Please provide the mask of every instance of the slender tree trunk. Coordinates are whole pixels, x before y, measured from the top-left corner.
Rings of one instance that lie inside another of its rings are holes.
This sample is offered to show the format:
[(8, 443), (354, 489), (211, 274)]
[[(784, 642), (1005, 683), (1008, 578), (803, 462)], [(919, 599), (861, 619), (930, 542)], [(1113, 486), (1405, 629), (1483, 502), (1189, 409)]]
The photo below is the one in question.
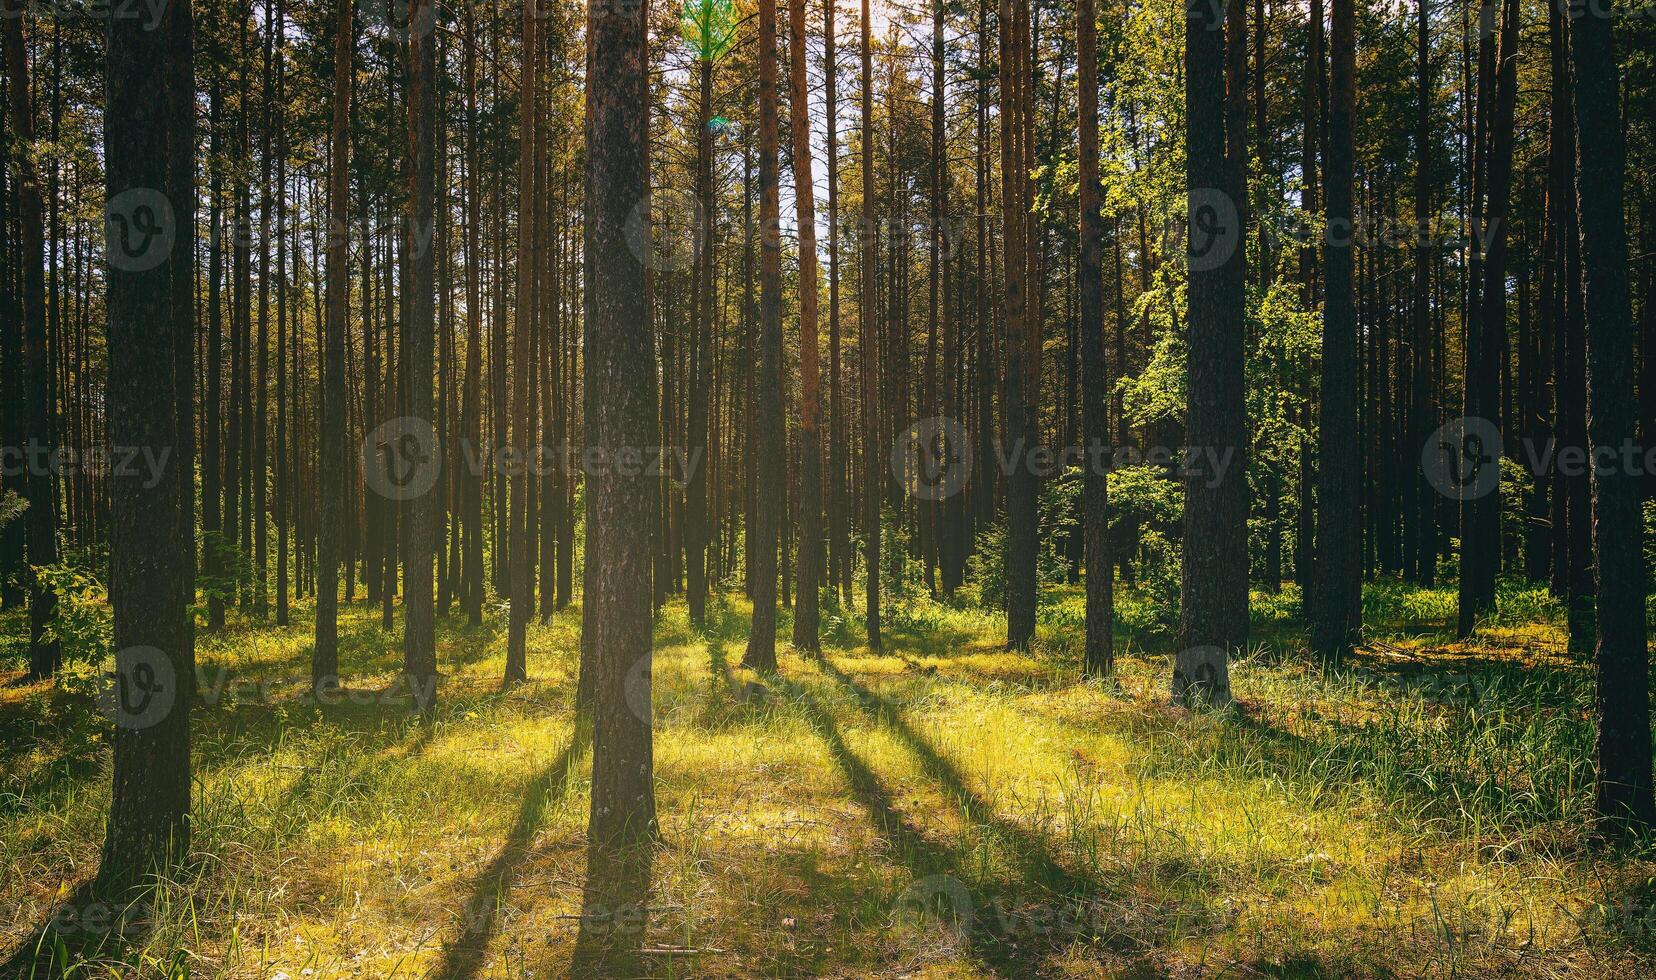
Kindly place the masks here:
[(1037, 408), (1040, 369), (1039, 354), (1041, 327), (1038, 313), (1032, 313), (1031, 291), (1040, 287), (1032, 277), (1032, 226), (1027, 217), (1032, 205), (1028, 168), (1033, 130), (1032, 68), (1030, 64), (1029, 12), (1027, 0), (1001, 0), (1000, 55), (1003, 248), (1006, 258), (1004, 293), (1007, 353), (1004, 389), (1004, 450), (1012, 464), (1006, 475), (1007, 521), (1006, 579), (1007, 585), (1007, 648), (1024, 650), (1034, 638), (1037, 595), (1038, 482), (1031, 458), (1039, 439)]
[(526, 3), (523, 16), (523, 66), (520, 90), (519, 153), (519, 193), (517, 311), (513, 340), (514, 390), (512, 437), (510, 576), (511, 589), (505, 681), (509, 684), (526, 680), (526, 634), (533, 603), (533, 592), (528, 520), (529, 491), (528, 460), (533, 444), (533, 392), (529, 368), (535, 302), (536, 210), (538, 142), (536, 131), (539, 119), (538, 90), (539, 43), (537, 38), (539, 14), (534, 3)]
[[(466, 90), (465, 202), (466, 212), (465, 243), (466, 265), (466, 342), (465, 383), (462, 406), (464, 450), (469, 457), (482, 458), (484, 451), (481, 422), (482, 376), (481, 294), (480, 273), (482, 254), (480, 243), (481, 219), (478, 160), (477, 28), (473, 6), (467, 3), (463, 9), (465, 28), (464, 66)], [(459, 475), (463, 482), (462, 524), (465, 528), (462, 603), (470, 627), (481, 626), (484, 593), (483, 550), (482, 473), (470, 465)]]
[(793, 645), (800, 650), (815, 651), (819, 646), (818, 588), (822, 565), (822, 451), (819, 419), (821, 402), (818, 327), (818, 285), (816, 223), (806, 56), (807, 46), (805, 0), (789, 0), (790, 26), (790, 106), (793, 147), (793, 172), (799, 244), (800, 350), (801, 389), (797, 507), (799, 541), (797, 551), (798, 597), (794, 609)]
[(695, 189), (697, 208), (696, 262), (692, 317), (691, 370), (695, 380), (688, 390), (688, 450), (692, 468), (688, 475), (684, 534), (687, 564), (687, 604), (691, 622), (699, 626), (705, 622), (705, 605), (707, 597), (708, 482), (705, 459), (708, 441), (708, 406), (711, 365), (713, 290), (712, 100), (715, 52), (711, 50), (712, 39), (704, 39), (709, 49), (702, 52), (697, 64), (698, 92)]
[(202, 461), (202, 519), (203, 545), (202, 568), (208, 580), (207, 599), (207, 627), (217, 632), (225, 626), (225, 611), (221, 580), (226, 550), (222, 519), (223, 360), (222, 285), (222, 194), (219, 134), (222, 101), (219, 82), (214, 80), (209, 98), (208, 251), (207, 287), (208, 323), (206, 347), (203, 456)]
[(274, 100), (275, 20), (275, 0), (265, 0), (266, 41), (263, 88), (263, 98), (266, 117), (261, 128), (260, 237), (258, 319), (254, 362), (253, 437), (251, 449), (253, 542), (252, 611), (257, 619), (264, 620), (268, 612), (268, 469), (266, 460), (269, 407), (269, 359), (270, 261), (272, 194), (272, 132), (276, 115), (285, 110)]
[[(6, 0), (3, 31), (12, 132), (21, 147), (17, 155), (17, 194), (22, 263), (21, 282), (23, 337), (23, 414), (27, 460), (26, 495), (29, 505), (26, 516), (28, 564), (39, 568), (57, 563), (57, 509), (50, 468), (45, 464), (55, 450), (47, 343), (46, 292), (44, 261), (45, 241), (42, 190), (35, 161), (34, 130), (27, 51), (22, 32), (23, 0)], [(48, 634), (56, 616), (56, 596), (39, 576), (28, 575), (30, 612), (29, 677), (39, 679), (55, 675), (63, 661), (59, 642)]]
[(312, 668), (312, 684), (318, 691), (338, 685), (338, 564), (346, 507), (346, 438), (345, 319), (348, 290), (349, 124), (351, 115), (353, 32), (351, 0), (338, 0), (334, 45), (334, 76), (329, 183), (329, 232), (327, 238), (327, 317), (325, 325), (319, 472), (321, 480), (322, 529), (318, 539), (316, 621)]
[[(427, 434), (434, 433), (436, 416), (433, 391), (435, 329), (434, 291), (436, 238), (434, 233), (436, 90), (436, 12), (433, 0), (412, 0), (408, 12), (408, 117), (410, 270), (409, 341), (404, 350), (407, 416)], [(423, 711), (432, 710), (437, 668), (435, 649), (434, 561), (441, 539), (439, 486), (435, 483), (408, 500), (407, 552), (405, 556), (405, 592), (404, 667), (413, 695)], [(349, 189), (342, 183), (335, 188), (337, 220), (346, 220), (345, 198)], [(441, 465), (429, 455), (438, 452), (435, 438), (423, 448), (422, 466)], [(340, 269), (348, 269), (347, 257), (340, 255)]]
[[(1570, 45), (1574, 73), (1577, 138), (1577, 178), (1587, 333), (1588, 438), (1592, 458), (1597, 459), (1601, 448), (1614, 453), (1634, 439), (1632, 323), (1624, 194), (1626, 152), (1610, 6), (1572, 14)], [(1597, 771), (1595, 811), (1608, 830), (1628, 831), (1647, 828), (1656, 816), (1653, 799), (1642, 505), (1639, 473), (1595, 464), (1591, 474), (1594, 555), (1598, 572), (1596, 673)], [(1516, 3), (1510, 0), (1509, 13), (1516, 15)]]
[[(1517, 0), (1504, 0), (1499, 56), (1493, 56), (1499, 68), (1480, 72), (1480, 79), (1489, 78), (1493, 84), (1479, 87), (1480, 121), (1486, 140), (1480, 159), (1481, 194), (1475, 194), (1474, 209), (1487, 197), (1487, 206), (1472, 228), (1479, 243), (1473, 255), (1481, 260), (1472, 272), (1484, 280), (1471, 294), (1476, 303), (1476, 319), (1469, 320), (1464, 393), (1464, 415), (1491, 423), (1499, 432), (1501, 368), (1506, 359), (1506, 291), (1507, 213), (1509, 208), (1515, 116), (1518, 20)], [(1479, 616), (1493, 606), (1500, 561), (1500, 491), (1497, 479), (1489, 493), (1470, 493), (1461, 501), (1462, 547), (1458, 594), (1457, 635), (1470, 637)], [(1483, 31), (1493, 32), (1494, 0), (1485, 3)], [(1483, 465), (1498, 465), (1499, 444), (1481, 450), (1497, 458), (1484, 460)], [(1466, 452), (1479, 451), (1469, 443)]]
[(1100, 211), (1098, 105), (1097, 24), (1094, 0), (1080, 0), (1078, 15), (1080, 253), (1077, 288), (1080, 326), (1084, 446), (1088, 451), (1084, 474), (1083, 503), (1086, 629), (1084, 667), (1088, 676), (1107, 677), (1113, 672), (1113, 563), (1109, 539), (1107, 475), (1091, 450), (1109, 447), (1109, 379), (1105, 368), (1103, 322), (1103, 221)]
[(760, 0), (758, 21), (760, 132), (759, 180), (760, 206), (761, 299), (754, 382), (755, 412), (753, 416), (756, 485), (753, 494), (753, 548), (747, 556), (753, 572), (753, 619), (743, 665), (763, 672), (776, 670), (775, 639), (777, 592), (777, 556), (784, 492), (784, 462), (783, 401), (781, 387), (781, 245), (779, 228), (778, 113), (776, 33), (776, 0)]
[[(1430, 0), (1417, 0), (1417, 112), (1414, 139), (1417, 158), (1414, 191), (1414, 207), (1416, 243), (1414, 262), (1413, 324), (1409, 355), (1410, 375), (1410, 434), (1405, 444), (1417, 449), (1423, 446), (1433, 430), (1431, 411), (1431, 269), (1433, 261), (1433, 230), (1431, 226), (1431, 201), (1433, 170), (1431, 118), (1435, 79), (1431, 61)], [(1436, 495), (1417, 466), (1413, 466), (1405, 490), (1405, 503), (1414, 505), (1406, 524), (1412, 539), (1406, 543), (1405, 578), (1421, 583), (1427, 581), (1431, 571), (1428, 566), (1435, 561), (1434, 542), (1436, 523), (1433, 518)]]
[(1316, 543), (1318, 580), (1312, 592), (1312, 652), (1326, 663), (1337, 664), (1350, 652), (1361, 626), (1360, 497), (1361, 466), (1359, 442), (1353, 438), (1358, 426), (1358, 359), (1353, 240), (1355, 233), (1352, 185), (1355, 111), (1355, 20), (1353, 0), (1332, 0), (1331, 81), (1327, 154), (1325, 270), (1326, 282), (1319, 430), (1319, 517)]
[(878, 390), (877, 291), (878, 230), (874, 183), (874, 143), (871, 21), (870, 0), (862, 0), (860, 26), (861, 144), (862, 205), (859, 258), (859, 352), (861, 377), (863, 426), (863, 486), (865, 550), (865, 618), (867, 646), (873, 651), (882, 647), (879, 581), (881, 534), (881, 464)]

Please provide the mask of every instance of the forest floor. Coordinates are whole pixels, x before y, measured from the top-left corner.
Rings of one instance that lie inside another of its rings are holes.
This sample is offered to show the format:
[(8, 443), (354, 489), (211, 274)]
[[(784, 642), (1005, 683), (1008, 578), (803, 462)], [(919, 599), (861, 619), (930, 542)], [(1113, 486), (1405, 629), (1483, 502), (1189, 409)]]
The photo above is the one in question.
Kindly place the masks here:
[[(1124, 628), (1115, 686), (1079, 678), (1081, 596), (1064, 589), (1042, 611), (1039, 641), (1027, 656), (1001, 651), (1002, 618), (913, 596), (895, 603), (883, 654), (860, 648), (861, 622), (831, 613), (821, 658), (782, 652), (780, 674), (763, 679), (739, 669), (748, 611), (736, 602), (719, 605), (705, 634), (689, 630), (681, 603), (668, 606), (656, 628), (655, 765), (663, 844), (655, 860), (647, 957), (660, 977), (1323, 976), (1648, 976), (1656, 966), (1656, 847), (1604, 853), (1584, 833), (1592, 770), (1590, 670), (1565, 650), (1557, 613), (1539, 593), (1505, 589), (1501, 609), (1471, 645), (1450, 642), (1451, 591), (1369, 588), (1370, 639), (1349, 667), (1327, 674), (1304, 664), (1294, 595), (1255, 597), (1255, 650), (1232, 665), (1237, 711), (1193, 714), (1170, 706), (1168, 643)], [(566, 975), (580, 909), (590, 751), (574, 720), (579, 609), (529, 631), (530, 683), (503, 692), (504, 612), (471, 631), (456, 617), (440, 629), (441, 705), (430, 725), (412, 717), (399, 681), (400, 639), (361, 603), (344, 612), (341, 662), (352, 696), (326, 707), (307, 701), (309, 609), (297, 608), (291, 628), (239, 625), (199, 640), (203, 703), (195, 716), (195, 860), (122, 935), (119, 914), (81, 898), (96, 866), (109, 789), (107, 735), (84, 678), (49, 687), (19, 681), (19, 617), (5, 616), (0, 682), (0, 977), (40, 975), (263, 978), (546, 978)]]

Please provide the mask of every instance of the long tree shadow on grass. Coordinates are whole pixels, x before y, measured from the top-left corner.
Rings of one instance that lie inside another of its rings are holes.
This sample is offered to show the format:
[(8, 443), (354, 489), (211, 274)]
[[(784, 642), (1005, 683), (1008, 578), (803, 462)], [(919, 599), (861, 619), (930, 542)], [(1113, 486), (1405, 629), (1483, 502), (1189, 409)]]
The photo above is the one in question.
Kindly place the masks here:
[(579, 760), (590, 745), (592, 725), (588, 719), (577, 717), (570, 742), (559, 756), (530, 783), (514, 825), (500, 851), (473, 883), (471, 894), (463, 910), (463, 927), (459, 936), (444, 946), (439, 965), (430, 975), (430, 980), (471, 980), (480, 974), (490, 941), (498, 931), (518, 869), (527, 858), (542, 822), (546, 806), (566, 793)]
[[(824, 739), (858, 801), (888, 835), (919, 879), (899, 903), (943, 905), (958, 918), (965, 902), (967, 939), (976, 956), (1004, 975), (1026, 976), (1037, 973), (1021, 944), (1051, 951), (1081, 942), (1135, 960), (1146, 953), (1149, 945), (1141, 935), (1113, 927), (1100, 912), (1106, 905), (1125, 905), (1132, 897), (1117, 884), (1062, 867), (1042, 837), (996, 814), (987, 802), (967, 787), (957, 771), (903, 722), (894, 708), (827, 664), (827, 674), (847, 687), (864, 711), (885, 724), (919, 758), (924, 772), (958, 802), (969, 819), (990, 829), (1011, 848), (1024, 881), (1051, 898), (1042, 898), (1032, 915), (1026, 907), (1030, 895), (1009, 895), (1005, 888), (982, 882), (976, 902), (964, 886), (969, 855), (949, 851), (935, 844), (897, 812), (877, 776), (846, 745), (828, 711), (801, 684), (772, 676)], [(1180, 910), (1180, 919), (1200, 918), (1197, 910)]]
[(970, 928), (972, 898), (964, 883), (970, 877), (963, 857), (931, 841), (896, 808), (892, 798), (872, 769), (848, 747), (830, 713), (801, 685), (774, 674), (769, 678), (797, 705), (808, 723), (816, 730), (847, 783), (853, 797), (913, 875), (924, 894), (915, 895), (917, 907), (909, 911), (928, 912), (936, 910), (939, 903), (950, 905), (947, 911), (953, 926), (964, 920), (967, 925), (964, 936), (975, 959), (999, 977), (1012, 977), (1028, 975), (1020, 966), (1016, 950), (988, 931)]
[(1119, 891), (1101, 880), (1068, 870), (1056, 859), (1044, 837), (997, 813), (989, 802), (968, 786), (954, 765), (909, 726), (896, 705), (865, 688), (822, 656), (812, 658), (821, 671), (850, 692), (864, 713), (890, 730), (920, 762), (922, 771), (958, 803), (970, 819), (993, 830), (1011, 845), (1033, 881), (1056, 892), (1072, 897)]

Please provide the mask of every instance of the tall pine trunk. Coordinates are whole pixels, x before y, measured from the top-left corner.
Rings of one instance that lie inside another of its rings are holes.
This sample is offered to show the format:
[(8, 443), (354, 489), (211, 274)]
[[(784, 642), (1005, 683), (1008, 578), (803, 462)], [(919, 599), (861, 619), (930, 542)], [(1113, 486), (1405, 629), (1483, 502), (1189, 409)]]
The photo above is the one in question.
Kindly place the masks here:
[(1326, 171), (1325, 303), (1320, 400), (1317, 547), (1317, 580), (1311, 592), (1311, 643), (1313, 653), (1325, 663), (1337, 664), (1350, 652), (1360, 629), (1361, 584), (1360, 445), (1358, 438), (1358, 361), (1353, 239), (1355, 235), (1353, 194), (1355, 86), (1355, 18), (1352, 0), (1332, 0), (1331, 75)]
[[(407, 141), (410, 185), (408, 194), (410, 263), (409, 342), (404, 349), (407, 413), (413, 424), (426, 433), (437, 432), (433, 387), (435, 332), (436, 328), (434, 298), (437, 241), (434, 222), (435, 177), (434, 136), (436, 121), (436, 12), (434, 0), (412, 0), (408, 10), (408, 53)], [(440, 480), (408, 501), (407, 552), (405, 558), (404, 668), (411, 690), (423, 711), (431, 711), (436, 678), (434, 564), (441, 540), (440, 511)], [(440, 466), (437, 458), (420, 459), (421, 466)], [(333, 192), (342, 199), (349, 193), (342, 183)], [(346, 213), (344, 203), (334, 205), (342, 222)], [(424, 452), (438, 453), (436, 439)], [(341, 269), (348, 269), (348, 258), (341, 256)], [(339, 323), (344, 323), (342, 296)]]
[[(1109, 403), (1110, 381), (1105, 368), (1103, 320), (1103, 221), (1100, 211), (1098, 105), (1097, 27), (1094, 0), (1080, 0), (1078, 12), (1078, 38), (1080, 249), (1077, 286), (1081, 352), (1083, 445), (1089, 450), (1109, 445)], [(1088, 676), (1107, 677), (1113, 672), (1113, 566), (1109, 538), (1107, 477), (1090, 452), (1084, 474), (1083, 503), (1086, 628), (1084, 666)]]
[[(109, 269), (106, 277), (109, 435), (111, 442), (171, 461), (150, 479), (134, 475), (111, 477), (110, 587), (116, 656), (113, 788), (97, 887), (112, 896), (168, 873), (189, 851), (191, 785), (190, 720), (195, 668), (190, 604), (193, 598), (194, 222), (195, 87), (190, 3), (169, 4), (157, 26), (121, 17), (108, 18), (104, 134)], [(146, 241), (132, 234), (147, 226), (168, 230)], [(7, 23), (16, 24), (8, 2)]]
[(338, 573), (347, 499), (345, 339), (349, 265), (348, 195), (349, 181), (349, 124), (351, 113), (353, 32), (351, 0), (339, 0), (334, 45), (334, 68), (328, 205), (330, 230), (327, 236), (326, 303), (319, 468), (322, 524), (317, 543), (316, 625), (312, 664), (312, 682), (318, 690), (338, 684)]
[(755, 410), (751, 420), (754, 431), (752, 451), (756, 454), (752, 513), (753, 547), (748, 556), (753, 578), (753, 618), (743, 665), (766, 672), (776, 668), (775, 635), (777, 608), (777, 555), (783, 509), (785, 449), (781, 381), (782, 334), (781, 323), (781, 254), (779, 200), (777, 56), (776, 47), (776, 0), (759, 0), (759, 64), (760, 152), (759, 159), (761, 287), (759, 327), (756, 347), (754, 388)]
[[(1614, 454), (1634, 439), (1632, 324), (1624, 195), (1626, 151), (1610, 5), (1573, 14), (1570, 30), (1571, 61), (1574, 70), (1577, 141), (1577, 181), (1587, 336), (1588, 441), (1594, 459), (1602, 448)], [(1646, 829), (1656, 816), (1653, 800), (1643, 535), (1641, 475), (1634, 471), (1594, 465), (1591, 476), (1594, 555), (1598, 571), (1596, 673), (1597, 775), (1594, 810), (1610, 830)]]
[[(1501, 427), (1501, 369), (1506, 360), (1506, 262), (1516, 94), (1518, 11), (1516, 0), (1505, 0), (1498, 54), (1491, 68), (1480, 72), (1480, 79), (1490, 79), (1492, 87), (1479, 87), (1479, 116), (1484, 134), (1479, 167), (1481, 194), (1474, 194), (1474, 210), (1486, 201), (1472, 231), (1478, 243), (1471, 274), (1483, 277), (1471, 294), (1476, 306), (1469, 314), (1463, 411), (1468, 418), (1485, 420)], [(1491, 493), (1471, 493), (1461, 502), (1462, 547), (1458, 594), (1457, 635), (1470, 637), (1479, 616), (1493, 606), (1500, 561), (1500, 489), (1497, 481)], [(1489, 47), (1488, 33), (1495, 29), (1493, 1), (1486, 0), (1481, 26), (1486, 38), (1481, 46)], [(1483, 449), (1499, 457), (1499, 445)], [(1499, 465), (1493, 459), (1482, 465)]]
[(688, 474), (684, 527), (688, 611), (692, 624), (703, 625), (707, 595), (708, 494), (707, 449), (712, 346), (715, 335), (712, 322), (713, 298), (713, 269), (712, 106), (714, 55), (711, 38), (706, 38), (697, 67), (698, 80), (697, 147), (695, 182), (697, 228), (693, 303), (691, 370), (695, 377), (688, 393), (688, 450), (692, 468)]
[(818, 327), (818, 288), (816, 224), (808, 86), (805, 0), (789, 0), (790, 40), (790, 119), (793, 147), (793, 172), (799, 248), (800, 359), (801, 387), (797, 508), (799, 542), (797, 550), (797, 587), (792, 640), (796, 648), (809, 651), (819, 649), (818, 591), (822, 565), (822, 451), (819, 419), (821, 402)]
[(538, 63), (541, 49), (537, 39), (539, 14), (535, 2), (526, 2), (523, 15), (523, 64), (520, 88), (517, 298), (513, 343), (512, 466), (510, 470), (510, 603), (505, 681), (510, 684), (526, 680), (526, 632), (533, 609), (532, 565), (529, 543), (529, 455), (533, 447), (534, 391), (530, 376), (531, 336), (535, 314), (536, 210), (538, 143)]
[(862, 0), (860, 27), (860, 76), (862, 209), (860, 225), (859, 271), (859, 351), (862, 397), (862, 441), (863, 465), (862, 492), (864, 506), (865, 612), (866, 643), (872, 651), (882, 647), (879, 576), (881, 541), (881, 497), (883, 454), (879, 450), (880, 438), (878, 386), (877, 285), (878, 225), (875, 208), (872, 55), (870, 0)]
[(1032, 274), (1035, 266), (1030, 213), (1032, 204), (1029, 165), (1034, 130), (1028, 0), (1001, 0), (1000, 52), (1003, 249), (1007, 260), (1003, 288), (1007, 353), (1004, 386), (1004, 450), (1011, 465), (1006, 474), (1007, 524), (1006, 546), (1007, 648), (1025, 649), (1034, 638), (1037, 595), (1038, 481), (1031, 458), (1039, 439), (1037, 411), (1040, 366), (1039, 353), (1041, 330), (1038, 302), (1031, 303), (1031, 293), (1039, 287)]
[(1190, 228), (1187, 377), (1188, 398), (1186, 443), (1212, 464), (1191, 466), (1185, 477), (1181, 619), (1173, 687), (1176, 702), (1225, 704), (1230, 701), (1227, 656), (1245, 647), (1248, 629), (1247, 548), (1246, 411), (1243, 398), (1244, 292), (1240, 204), (1245, 190), (1234, 185), (1234, 169), (1227, 157), (1227, 128), (1225, 39), (1215, 6), (1194, 1), (1187, 5), (1186, 54), (1188, 222)]
[[(582, 686), (592, 693), (592, 780), (584, 911), (571, 971), (576, 976), (637, 976), (649, 890), (652, 840), (656, 834), (651, 720), (651, 515), (656, 499), (648, 477), (622, 475), (616, 467), (601, 467), (587, 476), (586, 584), (582, 638)], [(637, 285), (644, 273), (642, 257), (629, 249), (625, 227), (647, 188), (648, 72), (645, 5), (593, 4), (588, 9), (589, 94), (586, 133), (584, 396), (585, 443), (589, 450), (614, 460), (617, 453), (659, 444), (656, 391), (651, 370), (652, 344), (647, 299)]]
[[(51, 471), (44, 463), (55, 449), (47, 345), (46, 292), (44, 259), (45, 239), (42, 190), (37, 166), (29, 68), (22, 30), (24, 17), (22, 0), (7, 0), (4, 11), (4, 44), (12, 133), (21, 145), (16, 155), (21, 255), (22, 343), (22, 406), (28, 463), (25, 487), (29, 506), (25, 516), (28, 565), (40, 568), (57, 563), (56, 504)], [(36, 574), (29, 574), (30, 637), (29, 642), (29, 677), (39, 679), (55, 675), (62, 663), (61, 645), (48, 634), (56, 617), (56, 595)]]

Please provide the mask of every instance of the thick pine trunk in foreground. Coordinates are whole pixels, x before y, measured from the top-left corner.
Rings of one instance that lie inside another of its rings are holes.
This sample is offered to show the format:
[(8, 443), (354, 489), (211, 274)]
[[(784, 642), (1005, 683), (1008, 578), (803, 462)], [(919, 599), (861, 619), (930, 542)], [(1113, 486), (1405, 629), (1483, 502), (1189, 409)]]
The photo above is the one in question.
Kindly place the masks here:
[[(583, 613), (583, 687), (591, 692), (593, 736), (588, 862), (583, 918), (572, 965), (572, 975), (632, 977), (642, 972), (637, 956), (644, 936), (653, 842), (656, 833), (651, 722), (651, 515), (656, 499), (647, 476), (624, 476), (614, 467), (601, 467), (587, 476), (586, 586)], [(652, 343), (646, 296), (637, 286), (644, 273), (641, 257), (629, 249), (625, 227), (647, 188), (647, 59), (645, 6), (592, 4), (588, 9), (590, 95), (588, 100), (585, 235), (584, 421), (586, 447), (613, 460), (619, 451), (659, 445), (654, 373), (640, 368), (651, 363)]]
[[(1587, 331), (1588, 440), (1595, 455), (1601, 447), (1613, 452), (1634, 437), (1632, 323), (1624, 201), (1626, 146), (1619, 116), (1620, 97), (1609, 5), (1602, 11), (1573, 17), (1569, 42), (1574, 70), (1578, 160), (1577, 179)], [(1626, 830), (1648, 827), (1656, 815), (1653, 799), (1645, 594), (1646, 572), (1642, 556), (1641, 474), (1612, 467), (1592, 468), (1592, 531), (1598, 575), (1596, 673), (1597, 763), (1596, 812), (1609, 829)]]
[(1236, 203), (1240, 196), (1227, 161), (1225, 41), (1215, 6), (1194, 0), (1187, 5), (1186, 52), (1188, 218), (1190, 231), (1187, 445), (1215, 464), (1192, 466), (1185, 478), (1180, 658), (1173, 676), (1176, 700), (1225, 704), (1230, 698), (1226, 656), (1245, 647), (1248, 632), (1247, 549), (1246, 411), (1243, 397), (1244, 287), (1242, 276), (1242, 232)]
[[(110, 203), (107, 289), (109, 376), (107, 391), (110, 441), (170, 460), (153, 481), (133, 475), (110, 480), (111, 523), (110, 598), (114, 613), (113, 792), (97, 886), (112, 896), (168, 872), (189, 851), (191, 794), (190, 719), (195, 667), (189, 604), (193, 587), (193, 524), (194, 208), (194, 85), (190, 4), (172, 3), (153, 30), (135, 18), (108, 19), (105, 132), (106, 198)], [(130, 233), (146, 226), (172, 229), (147, 240)]]
[[(3, 20), (4, 44), (12, 133), (21, 145), (16, 155), (21, 255), (22, 340), (22, 405), (28, 464), (24, 485), (29, 506), (25, 516), (28, 566), (42, 567), (56, 564), (56, 504), (50, 471), (37, 461), (46, 459), (54, 448), (49, 381), (44, 254), (45, 244), (42, 188), (34, 157), (34, 128), (27, 53), (22, 31), (24, 15), (22, 0), (6, 0)], [(61, 644), (46, 635), (56, 615), (56, 596), (37, 576), (29, 575), (30, 636), (29, 647), (29, 677), (38, 679), (54, 675), (61, 665)]]

